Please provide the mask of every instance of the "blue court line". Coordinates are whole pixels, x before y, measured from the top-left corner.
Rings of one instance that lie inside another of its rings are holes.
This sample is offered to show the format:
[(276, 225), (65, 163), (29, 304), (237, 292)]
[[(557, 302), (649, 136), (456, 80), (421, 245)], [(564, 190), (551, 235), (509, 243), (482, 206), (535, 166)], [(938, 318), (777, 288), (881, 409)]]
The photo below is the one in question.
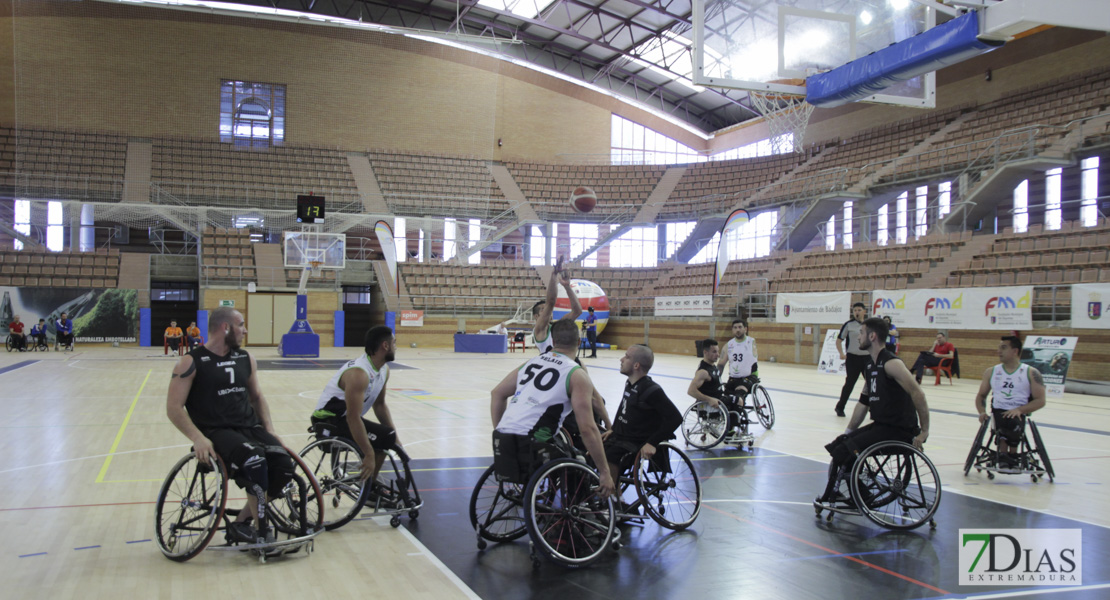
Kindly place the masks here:
[(784, 559), (782, 562), (809, 560), (863, 556), (870, 555), (891, 554), (907, 552), (907, 549), (896, 549), (898, 550), (876, 551), (872, 551), (855, 553), (829, 554), (788, 559)]
[(46, 552), (40, 552), (36, 553), (32, 553), (30, 554), (19, 555), (19, 558), (23, 558), (30, 557), (45, 555), (48, 553)]
[(149, 539), (137, 540), (130, 541), (124, 542), (127, 544), (133, 544), (138, 543), (149, 542), (152, 540), (148, 538)]
[(41, 361), (37, 360), (30, 360), (26, 361), (23, 361), (6, 367), (0, 368), (0, 375), (26, 366), (32, 365)]
[[(1038, 428), (1047, 428), (1105, 436), (1110, 436), (1110, 432), (1062, 425), (1046, 424), (1038, 422)], [(835, 400), (839, 400), (839, 396), (835, 396), (822, 394), (807, 394), (794, 390), (775, 388), (764, 386), (767, 390), (771, 391), (795, 394), (804, 394), (811, 397), (824, 398)], [(978, 414), (930, 408), (931, 413), (978, 418)], [(650, 374), (651, 378), (663, 377), (683, 380), (687, 381), (692, 380), (692, 376), (688, 377), (663, 374)], [(599, 367), (591, 366), (590, 369), (597, 369), (619, 371), (619, 369), (607, 367)]]
[(99, 548), (102, 546), (100, 545), (94, 545), (90, 546), (80, 547), (74, 548), (75, 552), (77, 550), (82, 550)]

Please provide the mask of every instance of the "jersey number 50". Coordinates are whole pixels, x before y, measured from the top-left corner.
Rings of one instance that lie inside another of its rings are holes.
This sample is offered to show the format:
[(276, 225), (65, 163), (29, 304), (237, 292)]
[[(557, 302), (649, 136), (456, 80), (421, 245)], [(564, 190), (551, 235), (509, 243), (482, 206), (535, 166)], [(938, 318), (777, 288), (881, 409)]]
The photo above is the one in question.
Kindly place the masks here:
[(558, 381), (560, 377), (559, 371), (553, 368), (548, 368), (544, 369), (541, 365), (536, 364), (532, 364), (525, 368), (526, 377), (518, 383), (521, 386), (526, 385), (535, 378), (535, 387), (542, 391), (547, 391), (553, 388)]

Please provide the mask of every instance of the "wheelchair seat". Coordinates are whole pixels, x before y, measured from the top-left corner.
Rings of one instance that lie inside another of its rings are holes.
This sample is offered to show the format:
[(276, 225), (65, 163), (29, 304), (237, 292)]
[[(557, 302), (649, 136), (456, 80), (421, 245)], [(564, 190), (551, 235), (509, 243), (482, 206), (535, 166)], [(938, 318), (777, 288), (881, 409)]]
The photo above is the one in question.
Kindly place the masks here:
[(989, 479), (994, 480), (995, 473), (1029, 475), (1033, 483), (1046, 476), (1050, 482), (1054, 482), (1055, 473), (1050, 459), (1035, 422), (1023, 414), (1020, 441), (1018, 445), (1018, 464), (1014, 467), (1000, 465), (997, 448), (999, 436), (993, 413), (981, 425), (977, 433), (964, 465), (964, 475), (967, 476), (973, 467), (978, 472), (986, 472)]

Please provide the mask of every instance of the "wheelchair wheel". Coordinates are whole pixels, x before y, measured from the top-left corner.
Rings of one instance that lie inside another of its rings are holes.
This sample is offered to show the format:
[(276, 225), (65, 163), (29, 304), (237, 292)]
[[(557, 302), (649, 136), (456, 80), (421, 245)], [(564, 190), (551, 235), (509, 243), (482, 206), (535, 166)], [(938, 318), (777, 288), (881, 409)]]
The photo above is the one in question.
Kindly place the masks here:
[(765, 388), (761, 385), (755, 385), (751, 395), (754, 408), (758, 419), (761, 424), (766, 430), (770, 430), (773, 426), (775, 422), (775, 416), (773, 404), (769, 394)]
[(328, 531), (337, 529), (352, 520), (361, 510), (365, 501), (364, 490), (364, 481), (360, 480), (362, 459), (361, 453), (353, 444), (338, 438), (324, 438), (311, 443), (301, 450), (300, 456), (319, 483), (323, 497), (324, 511), (323, 525)]
[(983, 448), (983, 441), (990, 426), (993, 417), (989, 417), (986, 421), (983, 422), (977, 433), (964, 465), (964, 474), (967, 475), (972, 467), (975, 466), (977, 459)]
[(324, 526), (324, 498), (320, 485), (300, 456), (286, 449), (294, 463), (293, 479), (283, 487), (278, 497), (269, 500), (267, 515), (272, 522), (277, 532), (284, 534), (290, 539), (307, 535), (321, 530)]
[(613, 541), (615, 525), (615, 510), (611, 498), (602, 498), (597, 493), (599, 478), (596, 472), (585, 464), (574, 459), (564, 458), (550, 461), (533, 475), (525, 491), (524, 511), (527, 528), (535, 548), (555, 562), (571, 567), (583, 567), (598, 559)]
[(9, 334), (6, 338), (5, 345), (7, 351), (12, 352), (14, 348), (13, 337)]
[(507, 482), (498, 482), (495, 477), (494, 466), (492, 465), (484, 471), (472, 493), (469, 506), (470, 523), (482, 538), (495, 542), (514, 541), (527, 533), (523, 512), (523, 503), (524, 485)]
[[(637, 462), (634, 475), (637, 494), (648, 515), (661, 526), (674, 530), (682, 530), (690, 526), (700, 513), (701, 497), (700, 481), (691, 460), (680, 450), (668, 442), (659, 444), (656, 455), (650, 460), (642, 459)], [(661, 455), (666, 457), (659, 461)]]
[(193, 558), (205, 548), (219, 528), (225, 510), (227, 498), (227, 484), (226, 469), (221, 458), (217, 457), (211, 466), (200, 463), (191, 451), (173, 467), (161, 486), (156, 504), (155, 524), (156, 540), (160, 549), (166, 557), (174, 561), (183, 562)]
[(869, 447), (858, 457), (852, 472), (851, 483), (851, 497), (866, 516), (878, 525), (892, 529), (907, 530), (916, 528), (932, 519), (941, 499), (941, 483), (935, 467), (924, 454), (909, 444), (898, 442), (880, 442)]
[(1036, 423), (1030, 419), (1028, 423), (1036, 446), (1035, 450), (1041, 462), (1046, 475), (1048, 476), (1050, 482), (1053, 482), (1055, 474), (1049, 457), (1039, 433)]
[(705, 402), (699, 401), (688, 407), (683, 416), (682, 433), (685, 440), (688, 445), (701, 450), (709, 449), (719, 444), (724, 438), (728, 430), (728, 419), (727, 408), (720, 402), (717, 407), (712, 406)]

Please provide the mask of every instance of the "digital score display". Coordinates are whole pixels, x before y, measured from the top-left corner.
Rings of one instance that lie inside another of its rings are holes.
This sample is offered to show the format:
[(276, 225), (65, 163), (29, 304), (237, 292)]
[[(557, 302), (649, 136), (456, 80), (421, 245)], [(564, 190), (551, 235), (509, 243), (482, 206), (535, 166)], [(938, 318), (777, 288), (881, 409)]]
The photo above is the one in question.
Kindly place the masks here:
[(299, 223), (316, 224), (323, 224), (325, 221), (325, 197), (321, 196), (313, 196), (299, 195), (297, 198), (297, 207), (296, 220)]

